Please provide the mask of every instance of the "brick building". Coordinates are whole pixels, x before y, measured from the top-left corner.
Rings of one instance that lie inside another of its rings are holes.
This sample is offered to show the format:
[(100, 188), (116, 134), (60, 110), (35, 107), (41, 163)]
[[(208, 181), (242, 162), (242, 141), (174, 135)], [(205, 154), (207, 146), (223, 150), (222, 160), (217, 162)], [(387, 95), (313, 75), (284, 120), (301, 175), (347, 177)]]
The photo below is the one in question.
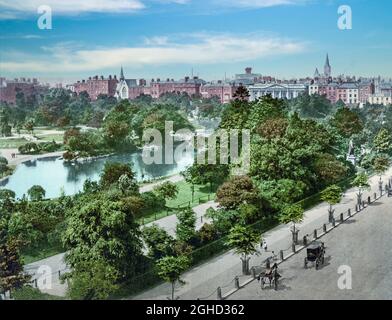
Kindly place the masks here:
[(201, 87), (201, 96), (204, 98), (209, 98), (218, 97), (221, 103), (229, 103), (233, 98), (234, 94), (237, 90), (238, 86), (233, 83), (224, 83), (221, 81), (216, 82), (218, 83), (210, 83), (206, 84)]
[(96, 100), (99, 95), (102, 94), (114, 97), (116, 93), (116, 89), (118, 82), (117, 77), (109, 75), (109, 77), (107, 78), (95, 76), (96, 77), (91, 77), (87, 80), (78, 81), (73, 85), (73, 89), (75, 93), (79, 94), (84, 91), (88, 93), (91, 99), (92, 100)]
[(189, 78), (191, 77), (186, 77), (178, 81), (171, 79), (166, 79), (166, 81), (162, 81), (159, 79), (156, 80), (152, 79), (150, 86), (150, 95), (154, 98), (158, 98), (162, 95), (166, 93), (173, 93), (177, 92), (182, 93), (186, 93), (190, 96), (201, 96), (201, 86), (207, 83), (203, 80), (202, 80), (197, 77)]
[(4, 78), (0, 78), (0, 101), (5, 102), (9, 104), (15, 104), (16, 100), (16, 96), (18, 92), (23, 93), (25, 98), (31, 97), (32, 96), (36, 96), (42, 93), (49, 88), (39, 83), (37, 79), (33, 78), (34, 79), (26, 78), (22, 78), (10, 80)]

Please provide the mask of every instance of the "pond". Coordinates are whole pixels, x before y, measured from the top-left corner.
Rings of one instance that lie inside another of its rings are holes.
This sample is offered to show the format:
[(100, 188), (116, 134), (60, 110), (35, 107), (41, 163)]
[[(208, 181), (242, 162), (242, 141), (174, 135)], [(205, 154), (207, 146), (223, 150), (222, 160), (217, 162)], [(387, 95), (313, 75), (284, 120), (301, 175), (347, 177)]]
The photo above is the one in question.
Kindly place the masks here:
[(115, 155), (105, 158), (96, 159), (92, 161), (83, 163), (68, 163), (56, 157), (40, 159), (25, 162), (17, 166), (14, 174), (0, 183), (0, 187), (9, 189), (15, 192), (17, 198), (21, 198), (23, 194), (27, 194), (27, 190), (34, 185), (41, 185), (46, 191), (46, 198), (54, 198), (59, 196), (62, 190), (67, 195), (72, 195), (77, 193), (83, 189), (83, 185), (86, 180), (98, 181), (106, 161), (126, 163), (130, 163), (138, 181), (147, 180), (176, 174), (184, 170), (193, 163), (193, 154), (184, 153), (182, 158), (174, 164), (156, 164), (146, 165), (143, 161), (140, 151), (135, 153)]

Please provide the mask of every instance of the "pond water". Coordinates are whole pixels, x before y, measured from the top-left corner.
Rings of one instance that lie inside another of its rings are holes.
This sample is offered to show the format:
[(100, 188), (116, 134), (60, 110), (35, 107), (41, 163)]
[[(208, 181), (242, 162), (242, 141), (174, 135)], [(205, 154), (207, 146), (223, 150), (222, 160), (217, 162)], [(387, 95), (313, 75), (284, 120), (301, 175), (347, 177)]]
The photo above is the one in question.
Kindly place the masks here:
[(161, 177), (175, 174), (181, 172), (193, 163), (193, 154), (184, 153), (182, 158), (174, 164), (156, 164), (146, 165), (143, 161), (140, 151), (135, 153), (116, 155), (83, 163), (68, 163), (56, 157), (28, 161), (19, 165), (12, 176), (0, 183), (0, 187), (9, 189), (15, 192), (17, 198), (21, 198), (23, 194), (27, 194), (27, 190), (34, 185), (41, 185), (46, 191), (46, 198), (51, 198), (58, 197), (63, 189), (65, 195), (72, 195), (82, 190), (84, 182), (88, 179), (94, 181), (98, 181), (104, 165), (106, 161), (126, 163), (130, 163), (138, 181)]

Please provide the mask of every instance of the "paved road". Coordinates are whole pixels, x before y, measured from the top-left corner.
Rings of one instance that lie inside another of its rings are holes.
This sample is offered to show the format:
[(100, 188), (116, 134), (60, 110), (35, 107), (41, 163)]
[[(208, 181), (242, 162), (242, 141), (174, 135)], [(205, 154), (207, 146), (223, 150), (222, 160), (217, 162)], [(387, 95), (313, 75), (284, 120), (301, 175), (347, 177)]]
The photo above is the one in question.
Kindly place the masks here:
[[(305, 252), (303, 251), (280, 265), (283, 278), (277, 291), (268, 288), (261, 290), (257, 280), (233, 294), (230, 299), (262, 300), (267, 299), (340, 299), (392, 299), (392, 231), (392, 198), (383, 197), (370, 207), (327, 234), (322, 240), (326, 245), (326, 264), (319, 270), (303, 268)], [(343, 275), (338, 273), (338, 268), (343, 265), (351, 266), (352, 274), (352, 290), (341, 290), (338, 286), (338, 279)]]
[[(216, 291), (217, 287), (222, 287), (223, 295), (234, 288), (234, 277), (239, 276), (241, 282), (248, 278), (241, 275), (241, 265), (238, 256), (231, 250), (189, 270), (183, 275), (186, 285), (177, 287), (176, 294), (182, 299), (194, 299), (201, 298), (216, 299)], [(328, 218), (328, 204), (322, 203), (317, 206), (305, 212), (305, 217), (303, 222), (298, 225), (301, 237), (306, 234), (312, 234), (314, 229), (321, 228), (323, 224), (327, 222)], [(263, 234), (263, 238), (267, 241), (269, 251), (275, 251), (276, 255), (281, 250), (287, 249), (286, 254), (290, 253), (291, 241), (290, 224), (287, 225), (281, 225)], [(171, 287), (167, 284), (162, 284), (131, 298), (134, 299), (153, 299), (157, 300), (166, 299)], [(336, 206), (336, 217), (341, 213), (354, 208), (356, 203), (356, 189), (351, 189), (346, 192), (344, 197), (340, 204)], [(251, 261), (251, 265), (258, 265), (267, 258), (272, 256), (271, 252), (266, 252), (260, 250), (261, 255), (252, 257)], [(364, 199), (378, 190), (378, 177), (373, 177), (369, 180), (372, 186), (372, 190), (364, 193)], [(385, 180), (392, 172), (392, 168), (387, 173)], [(350, 241), (349, 237), (346, 241)]]

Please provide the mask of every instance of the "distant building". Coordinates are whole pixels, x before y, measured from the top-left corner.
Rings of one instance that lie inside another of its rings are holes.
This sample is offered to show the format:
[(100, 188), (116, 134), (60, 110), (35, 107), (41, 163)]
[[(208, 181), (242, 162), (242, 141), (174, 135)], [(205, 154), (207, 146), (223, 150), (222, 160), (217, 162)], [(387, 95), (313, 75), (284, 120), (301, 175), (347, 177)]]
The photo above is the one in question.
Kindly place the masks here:
[(280, 84), (274, 83), (276, 84), (257, 84), (248, 87), (250, 95), (250, 101), (253, 101), (266, 95), (269, 94), (274, 98), (287, 99), (289, 100), (297, 97), (301, 94), (307, 92), (307, 86), (303, 84), (292, 84), (294, 83), (286, 84)]
[(206, 84), (201, 87), (201, 96), (204, 98), (209, 98), (218, 97), (221, 103), (229, 103), (233, 98), (234, 94), (239, 86), (232, 83), (225, 83), (221, 81), (216, 82), (218, 83), (210, 83)]
[(252, 69), (251, 67), (247, 67), (246, 69), (245, 67), (245, 73), (241, 74), (237, 74), (236, 73), (234, 82), (236, 85), (240, 85), (241, 84), (245, 86), (252, 85), (262, 80), (262, 75), (260, 74), (256, 74), (252, 73)]
[(330, 78), (331, 76), (332, 69), (329, 61), (329, 56), (327, 53), (326, 60), (324, 68), (324, 77), (326, 78)]
[(167, 79), (166, 81), (162, 81), (159, 79), (155, 80), (153, 79), (150, 84), (150, 94), (153, 98), (157, 99), (162, 95), (166, 93), (185, 93), (191, 96), (201, 96), (201, 87), (207, 82), (197, 77), (189, 78), (191, 77), (186, 77), (178, 81), (174, 81), (173, 79)]
[(94, 76), (96, 77), (91, 77), (87, 80), (77, 81), (73, 86), (75, 93), (79, 95), (81, 92), (86, 91), (91, 99), (92, 100), (96, 100), (99, 95), (115, 96), (118, 81), (116, 76), (112, 77), (110, 74), (108, 78)]
[(47, 90), (48, 86), (40, 84), (36, 78), (31, 79), (29, 78), (22, 78), (10, 80), (4, 78), (0, 78), (0, 101), (5, 102), (9, 104), (15, 104), (16, 100), (16, 96), (18, 92), (23, 93), (24, 97), (27, 98), (33, 96), (38, 96)]

